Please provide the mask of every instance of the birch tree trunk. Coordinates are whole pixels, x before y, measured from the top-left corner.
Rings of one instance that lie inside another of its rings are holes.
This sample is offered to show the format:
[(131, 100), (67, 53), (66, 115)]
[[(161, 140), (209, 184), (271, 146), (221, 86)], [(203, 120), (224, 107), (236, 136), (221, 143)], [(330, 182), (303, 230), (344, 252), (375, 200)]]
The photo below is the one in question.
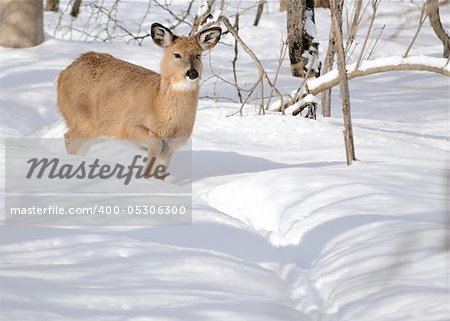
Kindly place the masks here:
[(44, 41), (43, 20), (43, 0), (0, 0), (0, 46), (16, 48), (21, 48), (32, 47), (40, 44)]
[(335, 44), (338, 69), (340, 77), (340, 93), (342, 102), (344, 125), (344, 138), (345, 144), (347, 165), (351, 165), (356, 158), (355, 155), (351, 114), (350, 98), (347, 74), (346, 69), (346, 58), (343, 41), (342, 30), (342, 2), (339, 0), (330, 0), (332, 22), (334, 29)]
[(441, 22), (439, 10), (439, 5), (438, 0), (427, 0), (427, 8), (430, 24), (438, 37), (442, 41), (444, 48), (443, 57), (448, 58), (450, 57), (450, 36), (444, 28)]

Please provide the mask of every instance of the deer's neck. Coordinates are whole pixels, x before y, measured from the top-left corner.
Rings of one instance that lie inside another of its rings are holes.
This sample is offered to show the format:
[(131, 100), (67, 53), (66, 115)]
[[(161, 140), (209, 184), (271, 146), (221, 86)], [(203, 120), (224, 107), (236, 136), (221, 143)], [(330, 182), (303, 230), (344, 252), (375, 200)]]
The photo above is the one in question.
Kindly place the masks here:
[(195, 119), (198, 102), (199, 92), (199, 81), (194, 82), (189, 80), (178, 81), (174, 81), (169, 78), (162, 78), (158, 100), (159, 109), (158, 107), (159, 117), (162, 124), (161, 132), (162, 136), (173, 137), (189, 137), (191, 134)]

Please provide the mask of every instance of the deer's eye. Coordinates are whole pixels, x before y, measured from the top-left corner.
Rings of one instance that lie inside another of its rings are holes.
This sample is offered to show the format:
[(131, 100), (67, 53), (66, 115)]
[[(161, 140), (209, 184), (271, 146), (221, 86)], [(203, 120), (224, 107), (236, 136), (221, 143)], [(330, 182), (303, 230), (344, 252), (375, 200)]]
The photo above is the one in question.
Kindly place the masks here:
[(182, 58), (180, 54), (176, 53), (175, 52), (174, 57), (177, 59), (181, 59)]
[(196, 55), (196, 59), (200, 59), (201, 57), (201, 55)]

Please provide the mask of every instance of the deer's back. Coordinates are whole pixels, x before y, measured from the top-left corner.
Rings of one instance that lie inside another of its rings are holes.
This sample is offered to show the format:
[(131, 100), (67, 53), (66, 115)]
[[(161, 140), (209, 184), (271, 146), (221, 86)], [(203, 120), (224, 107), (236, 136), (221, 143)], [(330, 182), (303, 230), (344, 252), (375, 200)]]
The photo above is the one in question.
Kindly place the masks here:
[(138, 118), (152, 113), (160, 85), (160, 75), (150, 70), (115, 58), (108, 54), (89, 52), (82, 55), (61, 73), (58, 79), (58, 106), (69, 128), (78, 132), (88, 135), (101, 135), (121, 137), (126, 136), (125, 132), (129, 122), (133, 122)]

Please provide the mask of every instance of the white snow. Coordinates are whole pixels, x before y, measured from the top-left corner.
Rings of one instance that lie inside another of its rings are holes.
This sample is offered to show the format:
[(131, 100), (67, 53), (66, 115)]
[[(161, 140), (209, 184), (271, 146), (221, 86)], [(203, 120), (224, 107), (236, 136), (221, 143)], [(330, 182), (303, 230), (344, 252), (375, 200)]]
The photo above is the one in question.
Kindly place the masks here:
[[(240, 108), (240, 104), (210, 100), (214, 95), (236, 99), (236, 89), (212, 78), (208, 58), (204, 57), (204, 80), (193, 137), (193, 225), (184, 227), (42, 227), (0, 226), (0, 292), (1, 320), (14, 321), (166, 321), (170, 320), (297, 321), (439, 321), (448, 319), (449, 264), (448, 237), (449, 78), (431, 73), (405, 72), (374, 75), (353, 80), (350, 85), (357, 162), (348, 168), (345, 163), (339, 93), (333, 89), (332, 118), (312, 120), (269, 112), (263, 117), (251, 103), (244, 108), (244, 117), (226, 117)], [(0, 131), (3, 137), (62, 137), (66, 129), (56, 110), (55, 80), (58, 73), (82, 53), (91, 50), (101, 51), (157, 71), (161, 52), (147, 38), (141, 48), (120, 42), (108, 43), (68, 41), (47, 36), (47, 40), (37, 48), (23, 49), (0, 48)], [(363, 63), (360, 68), (370, 68), (379, 63), (424, 63), (442, 67), (442, 45), (426, 24), (413, 49), (413, 57), (399, 58), (414, 33), (420, 12), (408, 14), (414, 6), (408, 2), (385, 1), (381, 5), (378, 24), (386, 24), (385, 43), (374, 55), (374, 61)], [(284, 13), (278, 13), (278, 2), (269, 2), (269, 10), (257, 28), (253, 27), (254, 12), (250, 10), (241, 16), (241, 36), (260, 57), (270, 76), (277, 70), (280, 37), (285, 31)], [(211, 67), (225, 79), (232, 79), (231, 61), (233, 40), (228, 36), (211, 53)], [(238, 59), (239, 82), (244, 86), (258, 78), (254, 64), (242, 52)], [(321, 54), (327, 40), (329, 11), (318, 9), (316, 15)], [(300, 83), (289, 75), (290, 68), (286, 57), (277, 85), (286, 94)], [(122, 2), (129, 9), (127, 19), (139, 19), (148, 2)], [(171, 19), (166, 12), (152, 6), (147, 23)], [(47, 33), (52, 34), (57, 20), (53, 13), (45, 13)], [(1, 142), (0, 179), (5, 179), (4, 146)], [(392, 41), (396, 26), (407, 26)], [(303, 99), (312, 102), (317, 98), (309, 94)], [(189, 27), (183, 26), (176, 33), (185, 33)]]
[(318, 102), (317, 98), (313, 95), (311, 94), (309, 94), (302, 98), (303, 101), (307, 103), (318, 103)]
[(212, 24), (217, 22), (217, 21), (220, 17), (222, 13), (222, 11), (221, 10), (217, 10), (209, 16), (208, 17), (205, 23), (206, 24)]
[(199, 8), (198, 7), (197, 16), (200, 17), (201, 17), (207, 14), (208, 12), (208, 4), (207, 0), (202, 0), (202, 2)]
[(294, 111), (295, 111), (300, 107), (306, 105), (304, 104), (308, 104), (312, 103), (316, 104), (318, 103), (318, 99), (313, 95), (311, 94), (306, 95), (306, 96), (299, 100), (294, 104), (285, 109), (285, 113), (289, 114), (287, 115), (292, 115)]
[(316, 39), (317, 35), (317, 29), (315, 24), (313, 20), (313, 12), (309, 10), (306, 10), (305, 13), (304, 23), (304, 27), (305, 31), (311, 38)]

